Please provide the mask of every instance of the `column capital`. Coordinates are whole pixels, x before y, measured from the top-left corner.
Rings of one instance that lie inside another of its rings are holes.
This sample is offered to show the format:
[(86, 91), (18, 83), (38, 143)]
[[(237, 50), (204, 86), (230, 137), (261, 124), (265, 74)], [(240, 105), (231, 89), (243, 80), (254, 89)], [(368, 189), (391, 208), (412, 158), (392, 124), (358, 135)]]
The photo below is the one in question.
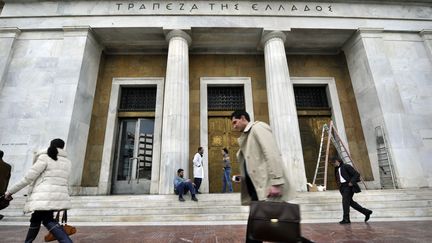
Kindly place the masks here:
[(192, 42), (192, 40), (189, 34), (182, 30), (178, 29), (173, 29), (175, 30), (170, 30), (166, 35), (166, 40), (169, 42), (172, 38), (176, 37), (180, 37), (186, 40), (188, 44), (188, 46), (190, 46)]
[(3, 27), (1, 28), (0, 29), (0, 38), (16, 38), (21, 32), (19, 28), (13, 27)]
[(282, 40), (282, 42), (285, 42), (286, 40), (286, 34), (281, 31), (272, 31), (268, 33), (263, 33), (263, 37), (261, 39), (261, 45), (264, 46), (265, 46), (266, 42), (274, 38), (278, 38)]

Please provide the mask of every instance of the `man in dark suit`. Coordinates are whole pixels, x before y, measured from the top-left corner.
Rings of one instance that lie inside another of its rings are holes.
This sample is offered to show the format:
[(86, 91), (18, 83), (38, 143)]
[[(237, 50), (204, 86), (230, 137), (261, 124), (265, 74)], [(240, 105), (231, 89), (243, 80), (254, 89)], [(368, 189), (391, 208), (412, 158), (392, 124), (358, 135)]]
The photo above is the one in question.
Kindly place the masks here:
[[(3, 158), (4, 152), (0, 150), (0, 196), (4, 195), (5, 191), (6, 192), (11, 174), (11, 166), (4, 161), (3, 162)], [(4, 216), (0, 214), (0, 221)]]
[(343, 163), (343, 161), (337, 156), (333, 156), (330, 161), (334, 164), (335, 170), (335, 174), (336, 182), (339, 187), (340, 192), (342, 196), (343, 214), (343, 220), (338, 223), (343, 224), (350, 224), (350, 218), (349, 214), (350, 206), (365, 215), (365, 222), (368, 221), (373, 211), (362, 207), (358, 203), (353, 200), (353, 194), (361, 191), (359, 185), (356, 183), (360, 181), (360, 175), (351, 165)]

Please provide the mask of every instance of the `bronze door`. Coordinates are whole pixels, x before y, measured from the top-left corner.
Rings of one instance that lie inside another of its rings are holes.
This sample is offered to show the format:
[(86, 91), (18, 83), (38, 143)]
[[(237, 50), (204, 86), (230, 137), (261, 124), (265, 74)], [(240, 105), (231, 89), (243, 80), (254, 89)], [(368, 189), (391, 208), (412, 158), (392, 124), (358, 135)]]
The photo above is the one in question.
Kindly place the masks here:
[[(303, 111), (298, 111), (299, 117), (298, 116), (300, 131), (301, 139), (307, 182), (312, 183), (314, 175), (318, 157), (323, 124), (327, 124), (329, 125), (331, 118), (330, 112), (316, 111), (309, 111), (301, 110)], [(334, 176), (334, 168), (329, 162), (328, 166), (327, 181), (327, 189), (337, 189)], [(336, 154), (334, 146), (331, 143), (329, 157)], [(325, 151), (321, 152), (324, 156)]]
[[(222, 192), (223, 178), (223, 163), (221, 150), (225, 147), (229, 150), (229, 155), (231, 162), (231, 177), (240, 173), (239, 168), (239, 164), (237, 161), (236, 154), (239, 148), (237, 140), (241, 133), (233, 131), (232, 130), (230, 117), (209, 117), (208, 122), (208, 137), (209, 145), (208, 149), (209, 179), (209, 189), (210, 193), (218, 193)], [(232, 182), (234, 192), (240, 192), (240, 184)]]

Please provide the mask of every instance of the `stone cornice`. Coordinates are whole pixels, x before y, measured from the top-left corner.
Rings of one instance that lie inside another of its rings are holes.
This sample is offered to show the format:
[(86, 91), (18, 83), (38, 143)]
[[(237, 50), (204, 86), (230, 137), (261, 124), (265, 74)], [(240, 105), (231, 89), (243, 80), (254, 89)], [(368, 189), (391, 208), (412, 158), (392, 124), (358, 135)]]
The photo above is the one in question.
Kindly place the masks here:
[(432, 40), (432, 29), (424, 29), (426, 30), (422, 30), (420, 33), (420, 35), (421, 35), (423, 39), (430, 40)]
[(21, 32), (19, 28), (7, 27), (3, 27), (5, 28), (0, 28), (0, 38), (16, 38)]
[(88, 35), (89, 32), (91, 32), (91, 30), (90, 26), (65, 26), (63, 27), (64, 35), (67, 36), (84, 36)]

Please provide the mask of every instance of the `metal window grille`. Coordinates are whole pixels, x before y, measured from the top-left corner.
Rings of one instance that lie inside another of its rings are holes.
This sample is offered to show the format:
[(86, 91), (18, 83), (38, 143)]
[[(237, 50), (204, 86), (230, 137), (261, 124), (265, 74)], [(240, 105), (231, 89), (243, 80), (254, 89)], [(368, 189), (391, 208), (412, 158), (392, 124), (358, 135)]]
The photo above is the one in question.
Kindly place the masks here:
[(299, 107), (305, 108), (306, 107), (329, 107), (328, 104), (326, 92), (326, 88), (324, 87), (294, 87), (295, 98), (296, 106)]
[(156, 87), (122, 87), (121, 91), (121, 95), (120, 106), (119, 111), (155, 111), (156, 101)]
[(245, 110), (244, 91), (243, 87), (208, 87), (208, 111), (224, 111)]

